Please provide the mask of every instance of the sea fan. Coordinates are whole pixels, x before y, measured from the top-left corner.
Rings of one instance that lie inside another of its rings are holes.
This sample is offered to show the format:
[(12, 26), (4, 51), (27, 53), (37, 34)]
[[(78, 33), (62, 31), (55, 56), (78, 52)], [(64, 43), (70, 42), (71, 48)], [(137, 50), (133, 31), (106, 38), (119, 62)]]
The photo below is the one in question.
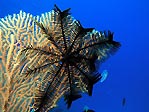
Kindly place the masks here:
[(59, 99), (63, 97), (67, 104), (69, 109), (72, 103), (72, 102), (82, 97), (81, 94), (86, 93), (90, 96), (92, 95), (93, 85), (100, 80), (103, 79), (100, 73), (96, 72), (95, 62), (97, 59), (100, 63), (104, 61), (120, 47), (120, 43), (113, 40), (113, 33), (109, 31), (99, 32), (92, 28), (84, 28), (78, 20), (76, 20), (72, 17), (69, 9), (62, 11), (55, 5), (54, 9), (50, 12), (45, 13), (40, 16), (33, 16), (29, 14), (22, 11), (18, 14), (14, 14), (13, 16), (9, 16), (0, 19), (0, 111), (13, 112), (21, 111), (28, 112), (32, 110), (42, 112), (46, 112), (50, 110), (55, 107)]
[[(49, 26), (40, 22), (33, 18), (31, 18), (41, 30), (41, 34), (47, 38), (47, 44), (43, 46), (35, 46), (29, 45), (22, 49), (20, 54), (19, 54), (18, 58), (21, 62), (26, 62), (31, 60), (35, 64), (32, 66), (24, 66), (24, 79), (31, 79), (31, 77), (40, 75), (46, 73), (47, 77), (43, 80), (44, 79), (39, 79), (40, 83), (38, 83), (38, 87), (35, 92), (34, 100), (32, 106), (36, 111), (43, 112), (50, 110), (51, 103), (55, 103), (54, 96), (60, 97), (58, 96), (63, 95), (65, 100), (68, 105), (68, 109), (71, 106), (72, 102), (76, 100), (81, 97), (81, 93), (84, 92), (91, 96), (92, 94), (93, 85), (100, 80), (102, 76), (100, 73), (94, 74), (93, 73), (96, 69), (94, 63), (97, 59), (102, 62), (111, 54), (115, 52), (119, 47), (120, 43), (113, 40), (113, 35), (110, 31), (104, 32), (99, 32), (92, 28), (85, 28), (81, 25), (79, 21), (74, 19), (70, 14), (69, 9), (62, 11), (55, 5), (55, 7), (51, 14), (51, 21), (46, 21), (51, 25)], [(56, 91), (61, 89), (61, 93), (58, 92)], [(44, 57), (44, 60), (41, 60), (41, 57)]]

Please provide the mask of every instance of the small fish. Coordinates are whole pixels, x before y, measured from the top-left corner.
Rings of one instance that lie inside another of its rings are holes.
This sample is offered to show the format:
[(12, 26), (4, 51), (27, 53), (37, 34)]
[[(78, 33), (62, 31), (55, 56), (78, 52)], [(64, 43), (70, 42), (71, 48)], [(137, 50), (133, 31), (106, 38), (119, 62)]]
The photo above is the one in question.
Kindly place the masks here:
[(122, 106), (125, 106), (126, 102), (126, 98), (124, 97), (122, 100)]
[(104, 70), (101, 74), (102, 78), (100, 79), (100, 83), (101, 82), (105, 81), (108, 75), (108, 71), (106, 70)]
[(93, 110), (89, 109), (89, 107), (87, 106), (85, 106), (83, 112), (96, 112)]

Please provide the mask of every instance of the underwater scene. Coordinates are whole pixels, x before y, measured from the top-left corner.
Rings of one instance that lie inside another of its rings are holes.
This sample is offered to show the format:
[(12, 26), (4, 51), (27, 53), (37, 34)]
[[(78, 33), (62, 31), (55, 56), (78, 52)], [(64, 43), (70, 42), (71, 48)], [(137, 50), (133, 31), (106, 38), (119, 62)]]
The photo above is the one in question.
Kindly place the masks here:
[(149, 2), (146, 0), (126, 0), (124, 1), (112, 0), (34, 0), (1, 0), (0, 5), (0, 112), (149, 112), (149, 58), (149, 37), (148, 33), (149, 25)]

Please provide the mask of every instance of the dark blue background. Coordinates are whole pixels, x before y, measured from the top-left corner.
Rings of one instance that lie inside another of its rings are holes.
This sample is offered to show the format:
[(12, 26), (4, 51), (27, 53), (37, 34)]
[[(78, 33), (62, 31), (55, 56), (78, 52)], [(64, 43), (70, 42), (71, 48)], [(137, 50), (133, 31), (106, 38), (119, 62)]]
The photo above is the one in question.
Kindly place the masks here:
[[(81, 21), (82, 25), (85, 27), (93, 27), (98, 30), (110, 30), (114, 32), (115, 40), (120, 41), (122, 45), (120, 49), (115, 55), (111, 57), (104, 63), (102, 65), (100, 70), (108, 69), (109, 75), (106, 81), (102, 83), (97, 83), (94, 87), (93, 96), (89, 98), (86, 94), (82, 99), (80, 99), (74, 102), (69, 112), (82, 112), (83, 108), (85, 105), (93, 109), (97, 112), (149, 112), (149, 59), (149, 1), (147, 0), (54, 0), (0, 0), (0, 18), (9, 15), (7, 14), (19, 13), (19, 10), (24, 10), (22, 11), (28, 12), (34, 15), (40, 15), (41, 13), (48, 12), (53, 8), (54, 4), (56, 4), (63, 10), (71, 7), (72, 16)], [(62, 100), (59, 105), (59, 111), (65, 107)], [(126, 105), (122, 108), (122, 100), (125, 96), (126, 100)]]

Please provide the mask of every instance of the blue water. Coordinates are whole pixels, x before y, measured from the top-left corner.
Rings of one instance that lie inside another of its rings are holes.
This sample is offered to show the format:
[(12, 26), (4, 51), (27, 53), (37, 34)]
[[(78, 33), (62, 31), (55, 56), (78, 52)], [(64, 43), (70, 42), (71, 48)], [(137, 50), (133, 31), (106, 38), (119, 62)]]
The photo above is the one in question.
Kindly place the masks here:
[[(108, 70), (108, 76), (106, 80), (102, 83), (97, 83), (94, 87), (93, 94), (92, 98), (85, 95), (80, 99), (74, 102), (73, 103), (71, 108), (67, 111), (64, 102), (62, 101), (59, 102), (59, 110), (65, 112), (82, 112), (84, 107), (87, 106), (97, 112), (149, 112), (149, 45), (149, 1), (145, 0), (0, 0), (0, 17), (3, 17), (9, 14), (17, 13), (21, 10), (28, 12), (34, 15), (39, 15), (44, 12), (49, 12), (53, 7), (56, 3), (62, 10), (66, 9), (70, 7), (73, 16), (81, 22), (84, 27), (93, 27), (98, 30), (110, 30), (114, 32), (115, 40), (121, 42), (122, 46), (118, 52), (113, 56), (108, 59), (105, 63), (103, 63), (100, 69), (101, 71)], [(125, 105), (122, 105), (122, 101), (125, 97), (126, 100)]]

